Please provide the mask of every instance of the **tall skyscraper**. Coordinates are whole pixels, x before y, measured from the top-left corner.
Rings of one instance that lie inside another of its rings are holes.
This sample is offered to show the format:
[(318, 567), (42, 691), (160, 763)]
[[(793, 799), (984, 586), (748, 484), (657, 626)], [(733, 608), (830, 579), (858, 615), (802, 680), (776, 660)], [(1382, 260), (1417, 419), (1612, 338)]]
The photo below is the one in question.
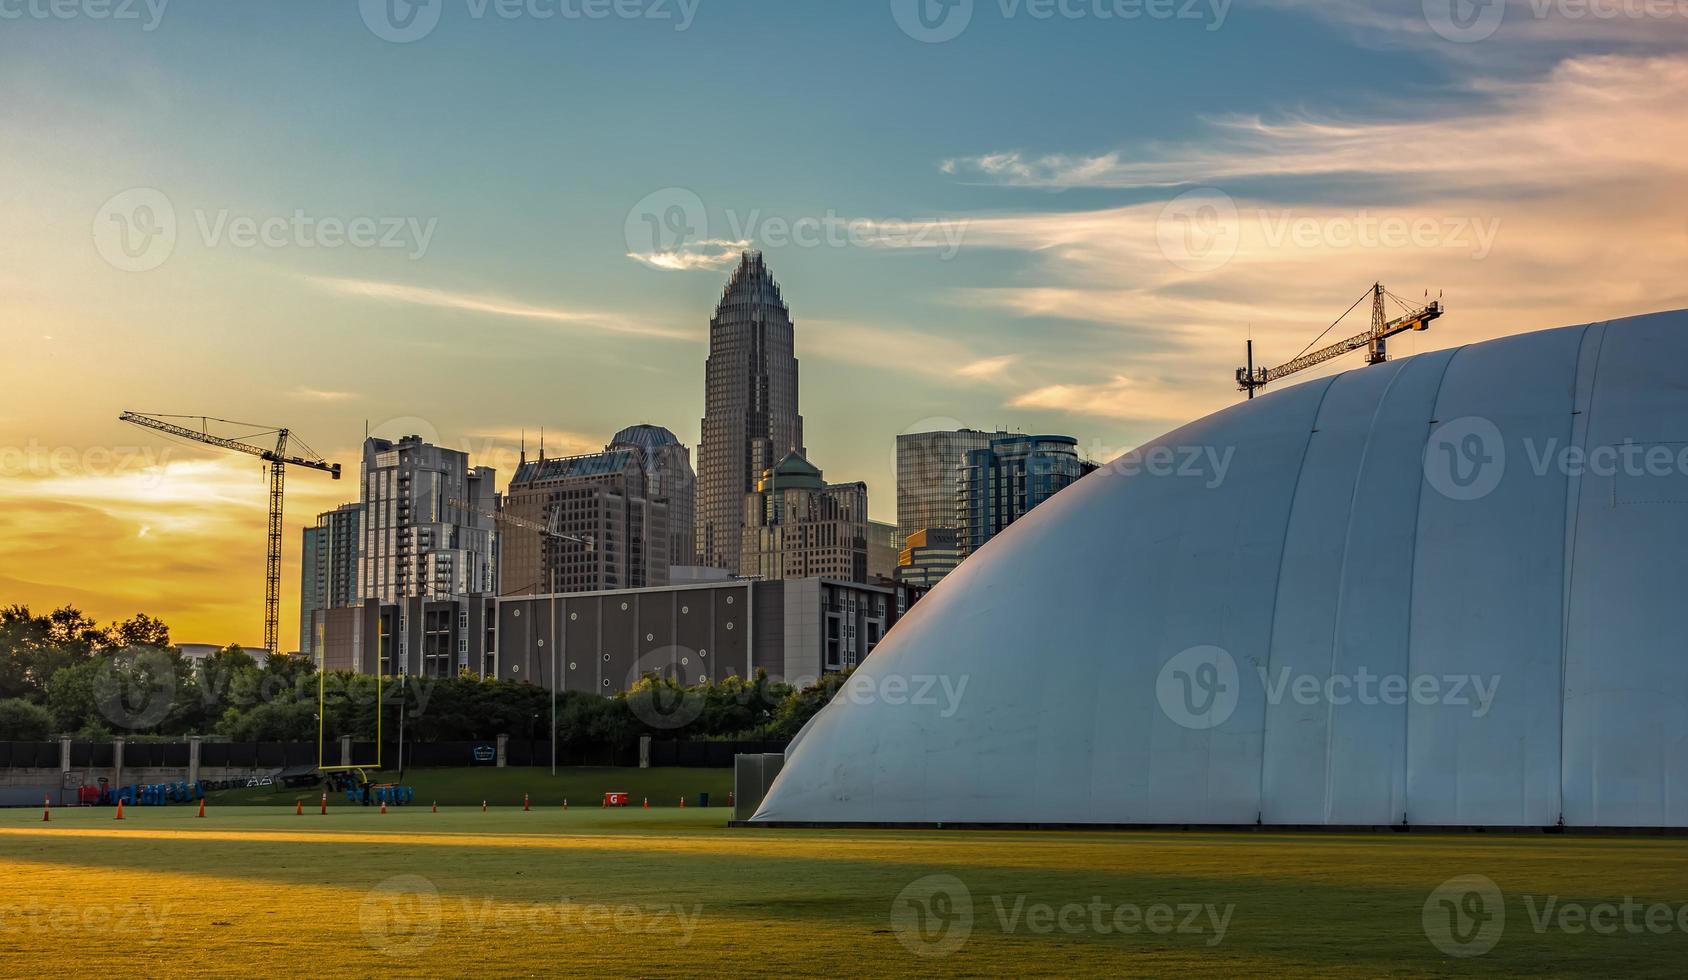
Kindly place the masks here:
[[(649, 497), (643, 454), (633, 448), (614, 448), (601, 453), (523, 462), (512, 479), (503, 502), (503, 513), (525, 523), (504, 530), (501, 577), (504, 594), (547, 594), (667, 586), (671, 547), (667, 501)], [(531, 528), (537, 524), (569, 537), (555, 537)]]
[(963, 560), (1018, 518), (1096, 468), (1095, 464), (1078, 457), (1076, 438), (1054, 435), (1020, 435), (992, 440), (987, 448), (968, 451), (954, 497), (959, 531), (958, 546)]
[(668, 561), (672, 565), (697, 565), (697, 549), (695, 516), (697, 483), (688, 449), (666, 427), (643, 424), (623, 429), (615, 435), (605, 450), (631, 450), (639, 456), (647, 481), (646, 499), (666, 501), (670, 544)]
[(760, 252), (746, 251), (725, 287), (710, 326), (696, 497), (697, 547), (700, 563), (739, 573), (746, 494), (754, 491), (761, 475), (790, 453), (804, 454), (802, 420), (798, 407), (798, 362), (794, 354), (794, 331), (788, 308)]
[(743, 496), (744, 520), (740, 573), (767, 581), (821, 577), (850, 582), (868, 582), (867, 486), (863, 483), (826, 484), (821, 471), (794, 451), (764, 473), (754, 492)]
[(349, 503), (318, 516), (316, 525), (304, 528), (301, 573), (301, 605), (299, 650), (319, 659), (321, 654), (320, 613), (326, 609), (346, 607), (360, 602), (358, 549), (363, 508), (361, 503)]
[(468, 454), (431, 445), (412, 435), (397, 441), (371, 437), (364, 443), (359, 585), (363, 597), (389, 602), (412, 596), (443, 597), (497, 593), (497, 533), (492, 515), (496, 512), (495, 471), (488, 467), (469, 467)]

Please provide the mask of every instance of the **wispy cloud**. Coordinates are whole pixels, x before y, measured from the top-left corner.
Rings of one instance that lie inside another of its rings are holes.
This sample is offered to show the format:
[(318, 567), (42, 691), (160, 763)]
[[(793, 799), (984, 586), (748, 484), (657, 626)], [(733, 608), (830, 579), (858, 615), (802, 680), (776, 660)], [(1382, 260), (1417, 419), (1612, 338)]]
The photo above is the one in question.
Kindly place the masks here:
[(1391, 190), (1424, 193), (1482, 192), (1515, 194), (1582, 185), (1589, 181), (1680, 174), (1686, 169), (1676, 135), (1681, 133), (1681, 108), (1688, 95), (1688, 60), (1680, 56), (1639, 58), (1607, 56), (1563, 61), (1545, 78), (1516, 83), (1476, 82), (1472, 92), (1484, 98), (1483, 108), (1460, 115), (1444, 112), (1434, 117), (1382, 122), (1301, 115), (1274, 119), (1253, 116), (1216, 119), (1206, 140), (1196, 143), (1146, 146), (1091, 156), (998, 152), (944, 162), (944, 172), (1003, 185), (1042, 188), (1147, 188), (1194, 184), (1221, 184), (1242, 179), (1352, 175), (1389, 182)]
[[(1011, 405), (1138, 421), (1199, 416), (1236, 397), (1228, 380), (1250, 329), (1263, 360), (1295, 353), (1378, 277), (1404, 296), (1445, 290), (1451, 313), (1428, 334), (1402, 339), (1397, 354), (1563, 324), (1688, 304), (1680, 257), (1688, 251), (1688, 220), (1680, 190), (1688, 181), (1688, 133), (1679, 108), (1688, 102), (1688, 57), (1601, 56), (1567, 60), (1532, 82), (1479, 83), (1480, 109), (1386, 122), (1233, 119), (1214, 126), (1205, 142), (1104, 154), (1093, 158), (1000, 156), (975, 160), (972, 173), (1023, 186), (1141, 187), (1190, 181), (1205, 189), (1122, 207), (980, 215), (970, 221), (967, 246), (1022, 251), (1035, 266), (1031, 285), (970, 288), (954, 293), (961, 303), (1031, 318), (1079, 321), (1111, 331), (1117, 355), (1042, 380), (1014, 395)], [(1347, 177), (1345, 195), (1387, 203), (1356, 206), (1331, 199), (1317, 181), (1272, 182), (1270, 177)], [(1370, 181), (1388, 194), (1352, 190)], [(1245, 179), (1252, 193), (1224, 193)], [(1346, 360), (1324, 368), (1328, 372), (1356, 366)]]
[(1019, 355), (1007, 354), (982, 358), (962, 365), (955, 369), (955, 373), (964, 378), (980, 380), (995, 380), (1000, 378), (1012, 368), (1020, 360)]
[(951, 384), (1001, 382), (1020, 358), (1011, 354), (985, 356), (954, 338), (902, 328), (894, 328), (842, 320), (805, 318), (800, 329), (799, 357), (820, 357), (831, 361), (919, 375), (932, 381)]
[(743, 251), (753, 244), (748, 240), (709, 239), (687, 244), (670, 250), (636, 251), (627, 253), (627, 257), (655, 269), (664, 271), (725, 270), (737, 264)]
[(299, 399), (324, 402), (335, 402), (349, 400), (357, 397), (354, 393), (318, 389), (302, 386), (290, 392), (291, 396)]
[(1521, 63), (1543, 51), (1596, 44), (1615, 49), (1654, 50), (1679, 45), (1688, 33), (1688, 17), (1674, 0), (1395, 0), (1349, 0), (1337, 4), (1324, 0), (1266, 0), (1267, 4), (1352, 28), (1357, 41), (1375, 47), (1407, 47), (1435, 51), (1449, 58), (1488, 68)]
[(615, 334), (673, 340), (698, 340), (695, 334), (617, 314), (583, 309), (536, 305), (493, 295), (466, 293), (381, 281), (308, 276), (309, 282), (321, 289), (350, 296), (509, 318), (541, 321)]

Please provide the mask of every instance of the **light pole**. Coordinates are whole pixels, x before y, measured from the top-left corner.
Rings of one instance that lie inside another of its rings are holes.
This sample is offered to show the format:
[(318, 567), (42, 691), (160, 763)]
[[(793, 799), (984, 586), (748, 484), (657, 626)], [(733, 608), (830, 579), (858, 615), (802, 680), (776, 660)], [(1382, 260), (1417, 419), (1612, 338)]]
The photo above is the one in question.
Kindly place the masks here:
[(551, 776), (556, 777), (557, 753), (557, 695), (558, 651), (555, 602), (555, 592), (548, 599), (548, 615), (552, 625), (551, 664), (551, 691), (550, 704), (551, 718), (550, 722)]

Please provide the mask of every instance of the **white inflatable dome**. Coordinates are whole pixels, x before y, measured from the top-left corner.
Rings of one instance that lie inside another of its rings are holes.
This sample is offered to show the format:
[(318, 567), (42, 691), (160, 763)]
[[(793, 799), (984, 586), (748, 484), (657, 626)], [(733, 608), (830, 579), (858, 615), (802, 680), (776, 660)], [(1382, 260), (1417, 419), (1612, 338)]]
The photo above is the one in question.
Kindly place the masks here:
[(1185, 426), (1083, 479), (991, 541), (915, 606), (795, 741), (754, 822), (1688, 827), (1688, 310), (1520, 335), (1403, 359), (1277, 390)]

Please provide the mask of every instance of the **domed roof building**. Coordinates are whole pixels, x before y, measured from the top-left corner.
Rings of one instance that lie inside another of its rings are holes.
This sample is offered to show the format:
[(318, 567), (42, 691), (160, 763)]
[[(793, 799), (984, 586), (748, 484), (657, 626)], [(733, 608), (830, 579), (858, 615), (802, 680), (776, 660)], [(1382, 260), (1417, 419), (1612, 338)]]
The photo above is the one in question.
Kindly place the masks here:
[(611, 440), (610, 448), (637, 447), (649, 451), (656, 450), (662, 447), (680, 445), (676, 436), (666, 427), (650, 424), (639, 424), (619, 430)]
[(1679, 311), (1533, 333), (1410, 357), (1284, 388), (1186, 425), (1084, 478), (1006, 529), (944, 579), (883, 640), (841, 693), (802, 730), (754, 820), (834, 822), (1688, 827), (1688, 665), (1681, 611), (1688, 571), (1688, 315)]
[(668, 509), (669, 541), (668, 564), (687, 566), (695, 564), (697, 559), (695, 533), (696, 479), (689, 451), (667, 427), (651, 424), (638, 424), (619, 430), (606, 448), (607, 451), (630, 450), (638, 454), (647, 479), (647, 494), (652, 498), (666, 501)]

